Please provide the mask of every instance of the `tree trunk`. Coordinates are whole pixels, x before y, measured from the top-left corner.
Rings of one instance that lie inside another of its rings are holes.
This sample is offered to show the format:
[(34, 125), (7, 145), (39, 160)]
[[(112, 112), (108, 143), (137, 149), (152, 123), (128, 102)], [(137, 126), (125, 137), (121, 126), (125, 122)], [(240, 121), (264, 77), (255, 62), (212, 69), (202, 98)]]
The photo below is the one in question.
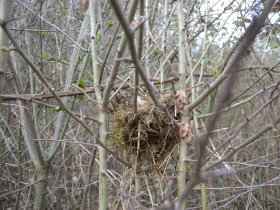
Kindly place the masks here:
[(40, 165), (41, 166), (36, 167), (36, 170), (37, 182), (35, 186), (35, 192), (34, 209), (37, 210), (41, 210), (46, 209), (45, 204), (46, 200), (47, 188), (47, 180), (49, 171), (49, 167)]
[[(186, 75), (186, 55), (185, 40), (184, 22), (183, 3), (181, 0), (178, 5), (178, 25), (179, 29), (178, 34), (178, 38), (179, 60), (179, 71), (180, 75), (179, 82), (180, 87), (184, 92), (186, 89), (185, 79)], [(180, 139), (179, 147), (179, 151), (178, 170), (178, 197), (181, 196), (185, 189), (186, 180), (186, 164), (184, 160), (186, 158), (187, 154), (187, 146), (183, 138)], [(186, 111), (184, 114), (180, 114), (181, 118), (181, 122), (188, 122), (187, 115)], [(185, 209), (185, 203), (184, 201), (180, 207), (180, 209)]]
[[(5, 81), (6, 77), (5, 74), (7, 71), (7, 60), (8, 52), (1, 49), (7, 47), (8, 47), (9, 41), (9, 40), (2, 28), (0, 26), (0, 94), (4, 94), (5, 88)], [(13, 0), (1, 0), (0, 3), (0, 20), (2, 21), (6, 21), (11, 20), (12, 16), (12, 12)], [(6, 108), (2, 107), (1, 98), (0, 101), (0, 113), (2, 116), (6, 116)], [(0, 145), (0, 153), (1, 155), (3, 151), (2, 146), (2, 142)]]
[[(108, 199), (107, 196), (107, 181), (105, 172), (106, 174), (107, 172), (107, 150), (101, 147), (99, 147), (99, 210), (106, 210), (107, 208)], [(107, 134), (107, 130), (106, 126), (107, 122), (107, 115), (106, 110), (101, 110), (100, 117), (100, 119), (102, 123), (100, 126), (100, 130), (99, 133), (100, 137), (100, 141), (104, 144), (106, 144)]]
[[(3, 94), (4, 89), (5, 85), (5, 74), (7, 67), (7, 58), (8, 52), (3, 50), (0, 50), (0, 94)], [(0, 20), (2, 21), (6, 21), (11, 20), (12, 16), (12, 11), (13, 1), (11, 0), (1, 0), (0, 3)], [(0, 48), (8, 47), (9, 42), (8, 38), (0, 26)]]

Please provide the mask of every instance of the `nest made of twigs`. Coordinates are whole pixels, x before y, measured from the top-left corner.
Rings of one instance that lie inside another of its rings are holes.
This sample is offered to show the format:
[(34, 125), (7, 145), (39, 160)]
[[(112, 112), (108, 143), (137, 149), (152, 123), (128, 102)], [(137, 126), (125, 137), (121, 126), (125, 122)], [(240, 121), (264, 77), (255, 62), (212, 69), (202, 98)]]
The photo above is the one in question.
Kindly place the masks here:
[[(126, 159), (128, 159), (140, 157), (141, 159), (145, 158), (145, 161), (151, 162), (157, 165), (161, 163), (179, 141), (179, 128), (173, 125), (162, 109), (155, 107), (152, 101), (148, 100), (138, 106), (137, 114), (136, 115), (133, 106), (123, 103), (119, 104), (113, 114), (112, 144), (117, 150), (125, 152)], [(161, 100), (167, 107), (171, 114), (175, 113), (174, 101), (175, 95), (171, 93), (163, 96)]]

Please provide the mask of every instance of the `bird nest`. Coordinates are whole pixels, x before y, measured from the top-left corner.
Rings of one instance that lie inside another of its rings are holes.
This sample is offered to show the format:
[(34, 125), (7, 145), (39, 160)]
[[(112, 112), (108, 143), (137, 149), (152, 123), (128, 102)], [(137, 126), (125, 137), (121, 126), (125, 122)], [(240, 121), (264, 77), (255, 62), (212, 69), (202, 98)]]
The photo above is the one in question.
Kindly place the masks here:
[[(173, 124), (161, 108), (155, 107), (152, 101), (148, 100), (140, 104), (137, 110), (137, 114), (135, 114), (134, 107), (130, 105), (123, 103), (118, 104), (114, 113), (113, 114), (112, 140), (113, 147), (120, 151), (124, 151), (125, 158), (130, 160), (138, 157), (143, 161), (151, 162), (155, 165), (159, 165), (171, 151), (178, 142), (179, 140), (179, 128)], [(160, 101), (165, 104), (171, 114), (175, 114), (175, 94), (167, 94), (162, 97)]]

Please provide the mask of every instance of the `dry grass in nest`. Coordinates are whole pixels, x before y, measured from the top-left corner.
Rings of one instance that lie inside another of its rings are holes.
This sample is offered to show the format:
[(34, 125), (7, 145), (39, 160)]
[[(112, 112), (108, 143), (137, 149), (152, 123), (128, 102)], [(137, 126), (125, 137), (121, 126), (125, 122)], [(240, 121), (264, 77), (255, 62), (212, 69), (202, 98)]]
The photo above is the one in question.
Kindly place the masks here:
[[(125, 158), (129, 160), (137, 158), (137, 155), (144, 162), (154, 163), (154, 165), (159, 166), (160, 164), (171, 151), (178, 142), (179, 140), (179, 128), (173, 125), (162, 110), (154, 106), (152, 101), (145, 101), (143, 104), (139, 105), (137, 115), (135, 115), (133, 106), (121, 104), (119, 104), (113, 115), (112, 143), (116, 149), (125, 153)], [(175, 94), (167, 94), (162, 97), (161, 101), (165, 103), (171, 113), (175, 114), (174, 102)]]

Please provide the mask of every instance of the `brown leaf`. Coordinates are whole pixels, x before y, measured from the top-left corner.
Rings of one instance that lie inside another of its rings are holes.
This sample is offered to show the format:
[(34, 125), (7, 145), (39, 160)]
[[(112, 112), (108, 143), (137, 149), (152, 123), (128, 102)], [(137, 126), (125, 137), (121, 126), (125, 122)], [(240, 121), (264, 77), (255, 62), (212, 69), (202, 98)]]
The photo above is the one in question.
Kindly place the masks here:
[(89, 4), (89, 0), (83, 0), (81, 6), (82, 11), (85, 12), (88, 10)]
[(137, 23), (134, 19), (130, 24), (130, 28), (133, 30), (135, 30), (135, 29), (137, 25)]
[(186, 93), (185, 91), (181, 89), (182, 90), (178, 90), (175, 97), (175, 105), (177, 110), (183, 110), (185, 106), (187, 103), (187, 98)]
[(188, 122), (182, 122), (180, 126), (179, 132), (179, 136), (183, 139), (184, 139), (185, 143), (188, 144), (191, 142), (191, 128), (190, 130)]

